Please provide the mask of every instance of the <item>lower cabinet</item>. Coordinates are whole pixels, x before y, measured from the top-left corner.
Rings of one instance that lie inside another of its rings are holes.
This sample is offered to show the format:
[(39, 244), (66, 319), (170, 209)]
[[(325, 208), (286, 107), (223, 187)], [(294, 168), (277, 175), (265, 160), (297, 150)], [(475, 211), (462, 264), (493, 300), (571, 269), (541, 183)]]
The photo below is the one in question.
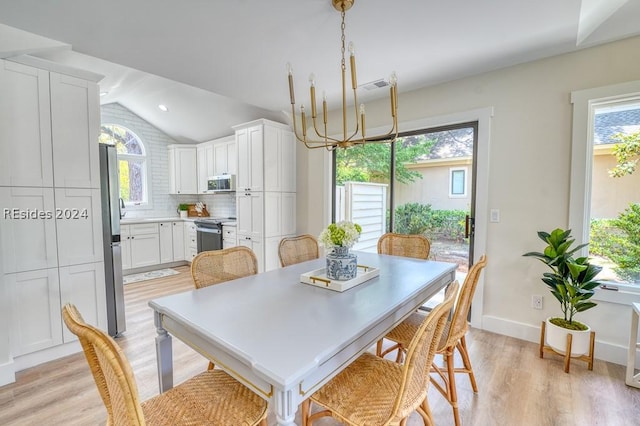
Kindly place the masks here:
[(68, 266), (4, 275), (7, 286), (11, 313), (11, 349), (13, 356), (24, 355), (76, 340), (75, 336), (64, 327), (61, 315), (62, 306), (67, 303), (72, 303), (78, 307), (87, 322), (102, 329), (107, 328), (105, 282), (103, 262)]
[(185, 240), (184, 247), (184, 259), (190, 263), (197, 254), (197, 234), (196, 225), (192, 221), (188, 221), (184, 223), (184, 236)]
[(4, 275), (4, 277), (9, 293), (11, 316), (11, 351), (14, 357), (45, 349), (62, 343), (62, 330), (60, 289), (59, 285), (58, 268), (51, 268), (25, 272)]
[(258, 267), (258, 272), (263, 272), (265, 271), (263, 259), (264, 259), (263, 252), (264, 247), (262, 241), (258, 239), (253, 238), (249, 236), (238, 236), (238, 246), (244, 246), (252, 249), (257, 257)]
[[(61, 305), (58, 311), (60, 312), (61, 307), (67, 303), (72, 303), (78, 308), (87, 323), (94, 325), (103, 330), (107, 330), (106, 296), (104, 262), (59, 267), (60, 289)], [(78, 338), (63, 325), (63, 342), (66, 343), (77, 339)]]
[(223, 249), (237, 246), (237, 241), (236, 226), (223, 226), (222, 232), (223, 234)]
[(180, 261), (185, 259), (184, 240), (184, 229), (183, 222), (179, 221), (174, 222), (163, 222), (159, 223), (160, 263), (168, 263), (176, 261)]
[(143, 224), (121, 225), (121, 241), (123, 270), (136, 268), (160, 264), (160, 240), (158, 228), (158, 223)]
[(279, 245), (282, 238), (280, 237), (276, 237), (272, 238), (265, 238), (265, 271), (276, 269), (281, 267), (280, 262), (278, 251)]

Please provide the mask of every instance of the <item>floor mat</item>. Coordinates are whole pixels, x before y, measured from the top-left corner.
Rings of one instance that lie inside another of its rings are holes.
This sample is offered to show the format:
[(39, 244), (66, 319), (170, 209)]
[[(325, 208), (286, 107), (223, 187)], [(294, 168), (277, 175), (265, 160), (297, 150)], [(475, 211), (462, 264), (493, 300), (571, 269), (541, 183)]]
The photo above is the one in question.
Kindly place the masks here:
[(123, 277), (123, 281), (124, 285), (133, 283), (152, 279), (165, 277), (173, 275), (179, 274), (179, 272), (172, 269), (166, 268), (168, 269), (163, 269), (141, 273), (136, 274), (126, 275)]

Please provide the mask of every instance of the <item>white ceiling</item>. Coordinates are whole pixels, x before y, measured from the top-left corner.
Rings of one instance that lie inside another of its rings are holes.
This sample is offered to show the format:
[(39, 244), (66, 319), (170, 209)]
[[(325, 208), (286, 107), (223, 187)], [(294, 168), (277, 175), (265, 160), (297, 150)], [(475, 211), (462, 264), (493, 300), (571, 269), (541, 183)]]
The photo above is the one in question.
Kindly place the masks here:
[[(200, 0), (120, 0), (102, 1), (46, 0), (0, 0), (0, 23), (11, 27), (0, 26), (0, 57), (23, 52), (106, 75), (99, 87), (108, 94), (101, 98), (102, 103), (119, 102), (180, 142), (202, 141), (232, 134), (232, 125), (262, 117), (286, 122), (284, 111), (290, 111), (286, 71), (287, 61), (294, 66), (296, 101), (308, 104), (308, 75), (314, 71), (319, 92), (326, 90), (329, 105), (338, 105), (340, 92), (340, 14), (333, 9), (330, 0), (244, 0), (222, 1)], [(358, 0), (346, 16), (346, 39), (355, 42), (359, 85), (387, 77), (396, 70), (401, 92), (640, 34), (640, 0), (547, 0), (525, 1), (501, 0), (404, 0), (400, 1)], [(361, 100), (387, 96), (387, 89), (362, 91)], [(16, 36), (15, 28), (45, 37), (50, 40)], [(163, 114), (156, 106), (161, 103), (169, 106), (169, 112)]]

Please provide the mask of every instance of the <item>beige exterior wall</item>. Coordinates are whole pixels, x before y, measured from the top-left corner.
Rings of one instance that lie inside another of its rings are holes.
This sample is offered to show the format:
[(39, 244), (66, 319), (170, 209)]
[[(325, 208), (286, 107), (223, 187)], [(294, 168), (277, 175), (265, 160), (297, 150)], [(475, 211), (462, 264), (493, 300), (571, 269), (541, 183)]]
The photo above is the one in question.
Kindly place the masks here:
[[(431, 204), (433, 209), (444, 210), (468, 210), (470, 206), (471, 192), (472, 163), (470, 158), (462, 160), (450, 160), (442, 161), (436, 160), (415, 164), (408, 165), (407, 168), (413, 171), (417, 171), (422, 174), (422, 179), (416, 179), (413, 183), (407, 184), (397, 184), (395, 187), (396, 206), (411, 202), (417, 202), (423, 204)], [(450, 172), (452, 168), (457, 169), (462, 168), (466, 170), (466, 196), (451, 196), (449, 191), (450, 187)]]
[[(398, 113), (401, 123), (484, 108), (492, 108), (489, 145), (481, 148), (489, 151), (486, 205), (486, 209), (500, 209), (500, 222), (481, 224), (487, 236), (486, 249), (488, 264), (485, 270), (481, 297), (482, 328), (534, 341), (538, 340), (541, 320), (560, 312), (559, 307), (540, 280), (545, 266), (521, 255), (526, 252), (542, 248), (535, 232), (568, 226), (571, 159), (572, 107), (570, 96), (572, 91), (640, 80), (640, 63), (637, 59), (640, 48), (640, 36), (599, 46), (519, 65), (410, 92), (402, 91), (402, 76), (399, 76), (399, 102)], [(624, 362), (629, 333), (629, 306), (600, 302), (596, 308), (580, 314), (580, 319), (590, 324), (597, 333), (596, 357), (603, 357), (607, 348), (619, 362)], [(315, 197), (327, 192), (326, 176), (331, 175), (330, 164), (321, 150), (308, 151), (308, 178), (306, 187), (300, 186), (298, 192), (311, 194), (304, 204), (299, 204), (299, 219), (309, 227), (300, 231), (318, 233), (329, 219), (329, 196), (321, 200)], [(388, 127), (388, 102), (382, 101), (367, 103), (367, 122), (370, 127)], [(335, 110), (329, 118), (330, 133), (339, 134), (340, 115)], [(544, 308), (536, 311), (530, 307), (532, 295), (544, 295)]]
[(593, 163), (592, 186), (591, 213), (591, 218), (616, 218), (618, 214), (626, 209), (631, 202), (637, 203), (640, 202), (640, 171), (636, 171), (636, 173), (618, 178), (613, 178), (608, 175), (608, 170), (612, 169), (616, 164), (615, 157), (610, 154), (610, 149), (599, 149), (596, 148)]

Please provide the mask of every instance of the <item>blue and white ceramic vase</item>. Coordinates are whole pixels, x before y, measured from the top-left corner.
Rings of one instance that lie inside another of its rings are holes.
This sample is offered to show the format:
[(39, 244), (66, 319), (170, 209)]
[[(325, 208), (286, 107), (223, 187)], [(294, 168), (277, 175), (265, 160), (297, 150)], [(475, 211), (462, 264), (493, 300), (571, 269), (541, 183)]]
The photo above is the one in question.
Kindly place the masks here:
[(355, 278), (357, 274), (357, 256), (354, 254), (349, 252), (349, 247), (341, 247), (333, 247), (332, 251), (326, 255), (326, 275), (328, 279), (343, 281), (349, 280)]

